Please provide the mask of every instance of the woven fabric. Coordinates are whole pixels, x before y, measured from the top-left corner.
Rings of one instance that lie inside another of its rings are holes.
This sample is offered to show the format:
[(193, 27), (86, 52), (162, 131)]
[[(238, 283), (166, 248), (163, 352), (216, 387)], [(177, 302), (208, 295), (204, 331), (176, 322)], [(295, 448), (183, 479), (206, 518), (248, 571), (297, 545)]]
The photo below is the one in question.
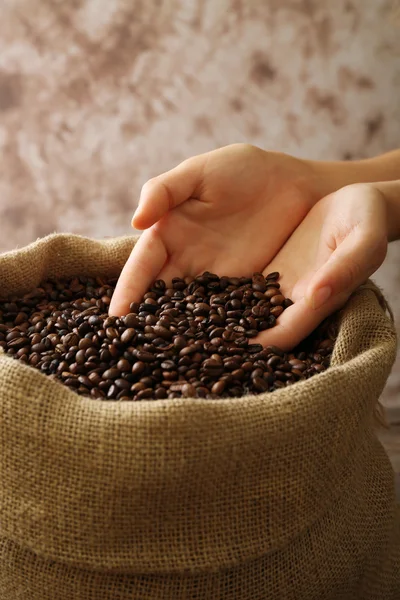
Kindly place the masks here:
[[(318, 376), (270, 394), (219, 400), (186, 399), (134, 402), (99, 401), (82, 397), (31, 368), (2, 354), (0, 360), (0, 600), (162, 600), (325, 600), (394, 600), (400, 597), (400, 538), (391, 465), (374, 432), (374, 414), (396, 353), (396, 337), (393, 325), (381, 305), (379, 292), (371, 286), (354, 294), (341, 314), (331, 368)], [(27, 292), (48, 277), (82, 275), (117, 276), (135, 242), (130, 238), (96, 241), (70, 235), (52, 235), (30, 246), (0, 257), (1, 296)]]

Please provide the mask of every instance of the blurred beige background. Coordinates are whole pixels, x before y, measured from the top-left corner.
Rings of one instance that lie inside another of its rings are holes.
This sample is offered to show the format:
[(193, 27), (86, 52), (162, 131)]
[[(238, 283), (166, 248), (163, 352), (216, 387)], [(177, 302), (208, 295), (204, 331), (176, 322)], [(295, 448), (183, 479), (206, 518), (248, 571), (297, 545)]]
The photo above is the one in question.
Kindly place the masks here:
[[(150, 177), (174, 166), (185, 157), (239, 140), (309, 158), (359, 158), (400, 147), (400, 2), (389, 0), (102, 0), (0, 0), (0, 251), (23, 245), (52, 231), (69, 231), (97, 237), (127, 233), (141, 185)], [(393, 245), (386, 263), (376, 278), (389, 296), (400, 326), (400, 246)], [(400, 435), (400, 360), (383, 397)]]

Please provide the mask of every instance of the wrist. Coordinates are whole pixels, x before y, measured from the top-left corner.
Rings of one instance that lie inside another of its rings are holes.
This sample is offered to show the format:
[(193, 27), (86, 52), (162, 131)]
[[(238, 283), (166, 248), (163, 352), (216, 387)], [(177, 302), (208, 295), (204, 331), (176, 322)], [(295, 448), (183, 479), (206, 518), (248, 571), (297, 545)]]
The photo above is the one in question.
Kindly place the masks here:
[(400, 239), (400, 179), (396, 181), (387, 181), (375, 183), (372, 186), (380, 192), (387, 207), (388, 238), (388, 242)]
[(373, 158), (356, 161), (304, 161), (309, 167), (312, 173), (312, 180), (316, 198), (320, 199), (348, 185), (359, 183), (373, 183), (385, 181), (392, 181), (400, 179), (400, 150), (396, 150)]

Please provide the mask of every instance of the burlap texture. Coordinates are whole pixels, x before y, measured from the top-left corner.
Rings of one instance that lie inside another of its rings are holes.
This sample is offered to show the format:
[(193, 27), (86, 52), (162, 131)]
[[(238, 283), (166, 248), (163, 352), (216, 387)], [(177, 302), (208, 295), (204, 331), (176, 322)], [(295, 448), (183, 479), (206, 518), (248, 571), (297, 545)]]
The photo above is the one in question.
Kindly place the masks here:
[[(316, 377), (270, 394), (227, 400), (175, 400), (132, 402), (97, 401), (81, 397), (36, 371), (2, 354), (0, 360), (0, 600), (223, 600), (394, 600), (400, 597), (400, 537), (391, 465), (374, 432), (374, 412), (396, 354), (396, 337), (392, 323), (383, 310), (374, 291), (366, 289), (354, 294), (342, 314), (331, 369)], [(117, 275), (133, 246), (132, 237), (99, 242), (71, 235), (52, 235), (28, 247), (0, 257), (1, 296), (28, 291), (48, 276)]]

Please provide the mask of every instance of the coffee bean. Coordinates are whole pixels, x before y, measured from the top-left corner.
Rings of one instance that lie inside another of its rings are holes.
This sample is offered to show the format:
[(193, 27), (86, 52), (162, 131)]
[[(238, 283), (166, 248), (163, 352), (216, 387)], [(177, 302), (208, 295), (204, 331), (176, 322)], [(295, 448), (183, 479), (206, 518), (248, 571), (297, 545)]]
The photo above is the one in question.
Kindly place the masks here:
[(119, 378), (115, 380), (114, 383), (119, 389), (126, 390), (130, 390), (131, 386), (131, 384), (126, 380), (122, 378)]
[(69, 376), (66, 380), (65, 378), (64, 384), (70, 387), (78, 388), (80, 384), (78, 380), (70, 377)]
[[(273, 306), (270, 311), (270, 314), (277, 318), (281, 315), (284, 310), (284, 309), (282, 305), (277, 305), (279, 306)], [(272, 298), (272, 299), (277, 297), (276, 296)]]
[(211, 330), (209, 337), (210, 339), (217, 338), (215, 337), (220, 338), (223, 334), (225, 330), (225, 329), (221, 327), (217, 327), (217, 328)]
[(278, 272), (271, 272), (266, 276), (266, 280), (278, 280), (280, 276), (280, 273)]
[(192, 386), (194, 385), (188, 384), (187, 383), (183, 385), (182, 390), (182, 396), (186, 398), (191, 398), (195, 397), (196, 391), (196, 389)]
[(119, 392), (119, 391), (118, 387), (114, 384), (112, 384), (109, 388), (107, 392), (107, 399), (115, 399)]
[(184, 348), (179, 352), (179, 356), (187, 356), (195, 353), (199, 350), (201, 346), (198, 344), (193, 344)]
[(270, 301), (272, 297), (276, 296), (274, 295), (279, 295), (279, 289), (276, 287), (268, 287), (268, 288), (264, 294), (265, 299)]
[(129, 361), (125, 359), (120, 359), (117, 364), (116, 366), (119, 371), (122, 372), (127, 372), (131, 371), (131, 365)]
[(173, 336), (173, 334), (170, 330), (163, 326), (157, 326), (157, 324), (154, 328), (154, 333), (165, 340), (172, 340)]
[(274, 306), (278, 306), (282, 305), (285, 299), (283, 295), (279, 294), (275, 294), (277, 295), (272, 296), (270, 300), (271, 305)]
[(131, 392), (134, 394), (136, 394), (145, 389), (146, 389), (146, 385), (142, 382), (136, 382), (138, 383), (134, 383), (131, 387)]
[(161, 368), (164, 370), (172, 370), (176, 368), (175, 362), (171, 360), (167, 360), (161, 363)]
[(215, 370), (219, 371), (223, 366), (221, 362), (211, 358), (210, 359), (206, 359), (203, 363), (202, 367), (208, 370), (215, 371)]
[(46, 347), (44, 343), (40, 342), (42, 343), (39, 343), (32, 345), (32, 351), (41, 354), (46, 351)]
[(94, 386), (98, 386), (99, 384), (102, 380), (101, 376), (97, 373), (96, 373), (93, 372), (88, 375), (88, 378), (93, 385)]
[(8, 342), (8, 344), (7, 344), (9, 348), (16, 349), (20, 348), (24, 346), (28, 343), (29, 340), (27, 338), (21, 337), (16, 337)]
[(214, 384), (213, 385), (211, 389), (211, 392), (219, 396), (224, 392), (226, 386), (226, 382), (225, 381), (221, 379)]
[(183, 397), (216, 398), (222, 395), (231, 397), (244, 395), (250, 390), (257, 392), (276, 389), (315, 375), (329, 367), (334, 343), (317, 330), (308, 345), (304, 342), (301, 350), (286, 355), (278, 348), (270, 347), (265, 350), (258, 344), (249, 343), (249, 339), (274, 326), (277, 318), (293, 303), (282, 295), (278, 281), (279, 273), (270, 273), (266, 278), (259, 272), (250, 277), (220, 277), (208, 271), (193, 279), (174, 278), (171, 289), (161, 280), (156, 281), (144, 295), (141, 303), (131, 303), (129, 315), (119, 318), (106, 315), (117, 279), (106, 280), (76, 277), (67, 281), (47, 282), (22, 298), (0, 303), (0, 347), (11, 356), (66, 384), (77, 393), (104, 400), (120, 401), (170, 398), (178, 394)]
[(280, 356), (275, 355), (268, 359), (267, 364), (269, 366), (273, 368), (280, 364), (282, 359)]
[(119, 377), (120, 375), (120, 371), (116, 368), (109, 368), (111, 369), (107, 369), (103, 374), (103, 379), (115, 379)]
[(256, 391), (260, 392), (264, 392), (268, 390), (268, 385), (266, 381), (263, 378), (259, 377), (254, 377), (253, 380), (253, 386)]
[(156, 359), (154, 355), (149, 352), (140, 350), (135, 350), (134, 354), (138, 360), (143, 362), (146, 363), (151, 363), (155, 361)]
[(259, 292), (265, 292), (267, 288), (267, 287), (266, 283), (264, 279), (260, 279), (253, 282), (252, 285), (253, 290), (255, 290)]
[(187, 341), (186, 337), (179, 335), (174, 338), (174, 347), (180, 350), (182, 349), (186, 346), (187, 342)]
[(76, 353), (75, 360), (78, 365), (82, 365), (86, 360), (85, 351), (81, 349)]
[(133, 375), (140, 375), (145, 369), (145, 363), (141, 361), (137, 361), (133, 366), (131, 371)]
[(215, 361), (220, 364), (224, 363), (220, 355), (215, 353), (213, 353), (212, 355), (211, 353), (210, 359), (214, 360)]
[(88, 388), (92, 388), (93, 387), (93, 383), (92, 382), (88, 377), (84, 375), (80, 375), (78, 378), (79, 383), (83, 385)]

